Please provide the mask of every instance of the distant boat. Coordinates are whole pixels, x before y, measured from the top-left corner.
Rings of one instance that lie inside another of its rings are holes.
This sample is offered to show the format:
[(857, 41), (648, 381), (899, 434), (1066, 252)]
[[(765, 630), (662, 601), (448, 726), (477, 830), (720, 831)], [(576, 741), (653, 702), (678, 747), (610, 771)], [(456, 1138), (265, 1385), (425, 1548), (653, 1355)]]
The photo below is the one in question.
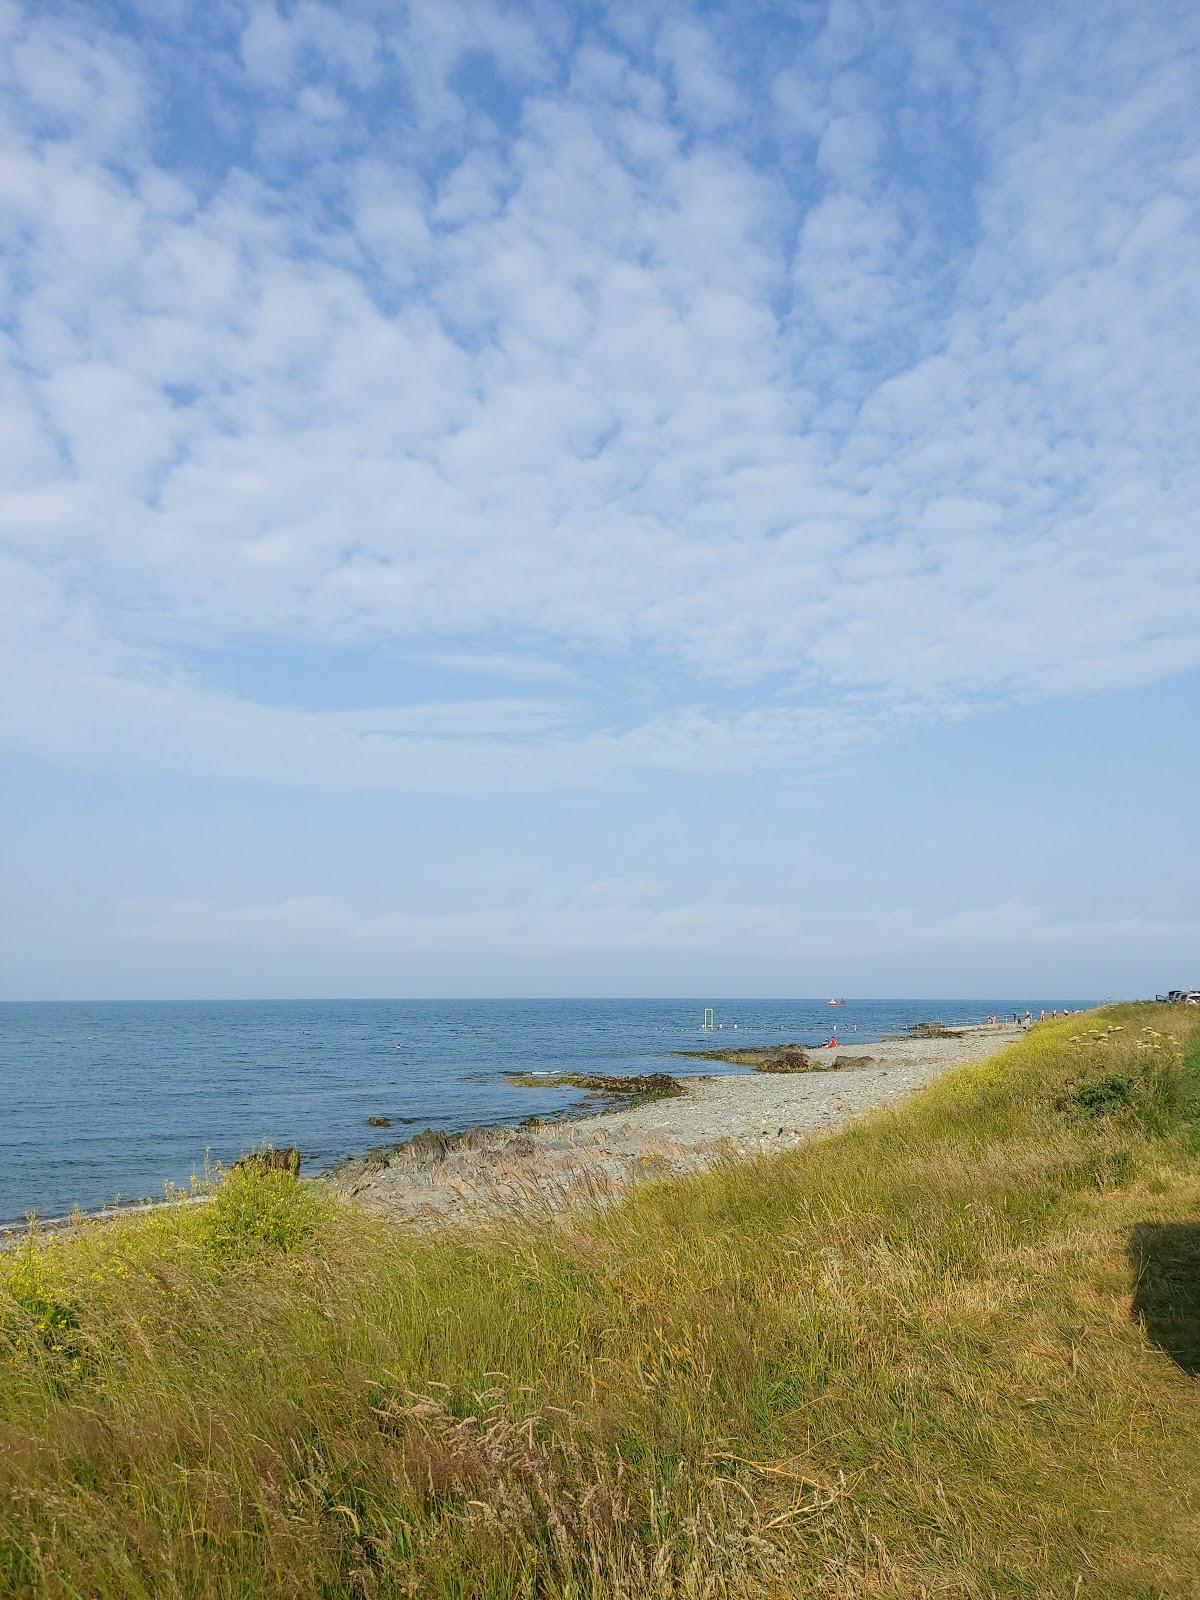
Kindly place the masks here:
[(844, 999), (836, 998), (829, 998), (826, 1003), (829, 1006), (844, 1006), (846, 1003)]

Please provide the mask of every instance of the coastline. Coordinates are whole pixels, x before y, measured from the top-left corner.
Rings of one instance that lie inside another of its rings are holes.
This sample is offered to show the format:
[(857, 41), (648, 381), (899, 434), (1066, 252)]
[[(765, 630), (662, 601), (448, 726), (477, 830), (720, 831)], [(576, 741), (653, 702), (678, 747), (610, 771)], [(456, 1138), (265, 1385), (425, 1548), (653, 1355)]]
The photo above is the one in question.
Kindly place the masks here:
[[(782, 1151), (898, 1100), (956, 1066), (980, 1061), (1024, 1036), (1024, 1029), (1010, 1025), (964, 1024), (946, 1038), (891, 1038), (839, 1047), (817, 1070), (799, 1073), (721, 1069), (738, 1047), (732, 1038), (708, 1048), (673, 1052), (689, 1058), (712, 1057), (712, 1075), (680, 1077), (680, 1095), (614, 1105), (610, 1099), (517, 1123), (472, 1124), (451, 1132), (427, 1128), (388, 1148), (345, 1158), (301, 1178), (379, 1215), (423, 1227), (452, 1225), (514, 1212), (556, 1215), (582, 1205), (607, 1205), (636, 1181), (698, 1173), (718, 1163)], [(142, 1199), (35, 1219), (36, 1234), (65, 1233), (81, 1225), (104, 1225), (167, 1209), (206, 1203), (206, 1193), (183, 1191), (161, 1199)], [(27, 1221), (0, 1225), (0, 1251), (10, 1249), (29, 1233)]]
[(339, 1164), (320, 1176), (337, 1195), (379, 1215), (425, 1228), (518, 1213), (554, 1215), (582, 1206), (607, 1205), (635, 1182), (701, 1172), (721, 1162), (780, 1152), (900, 1100), (955, 1067), (982, 1061), (1023, 1037), (1024, 1030), (1010, 1026), (966, 1029), (957, 1037), (896, 1039), (838, 1047), (828, 1068), (804, 1073), (730, 1072), (679, 1080), (684, 1094), (518, 1126), (473, 1128), (449, 1135), (429, 1130), (390, 1148)]
[[(811, 1050), (829, 1038), (834, 1018), (847, 1045), (870, 1042), (936, 1016), (956, 1029), (1017, 1004), (923, 1000), (851, 1001), (849, 1011), (826, 1010), (824, 1000), (722, 1002), (725, 1030), (703, 1031), (698, 1005), (682, 1001), (233, 1003), (0, 1006), (0, 1085), (5, 1107), (4, 1159), (0, 1166), (0, 1226), (23, 1231), (28, 1214), (60, 1221), (77, 1208), (86, 1216), (187, 1190), (209, 1160), (226, 1166), (259, 1144), (300, 1147), (306, 1177), (432, 1126), (447, 1130), (517, 1125), (531, 1114), (557, 1119), (608, 1109), (542, 1084), (560, 1075), (693, 1074), (711, 1069), (703, 1060), (670, 1060), (676, 1051), (720, 1043), (760, 1047), (795, 1039)], [(515, 1076), (528, 1074), (537, 1087), (512, 1087)], [(387, 1132), (369, 1126), (378, 1116), (391, 1120)]]

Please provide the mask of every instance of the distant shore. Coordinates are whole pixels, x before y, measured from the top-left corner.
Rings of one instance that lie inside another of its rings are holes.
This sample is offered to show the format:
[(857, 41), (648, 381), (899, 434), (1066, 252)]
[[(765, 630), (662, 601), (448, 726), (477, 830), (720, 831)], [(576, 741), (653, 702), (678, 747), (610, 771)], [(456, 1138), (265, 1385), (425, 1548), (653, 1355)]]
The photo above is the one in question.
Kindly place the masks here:
[(340, 1195), (379, 1215), (429, 1226), (516, 1211), (558, 1213), (581, 1204), (604, 1204), (636, 1181), (699, 1172), (723, 1160), (780, 1152), (896, 1101), (957, 1066), (985, 1059), (1022, 1037), (1024, 1029), (1011, 1024), (956, 1029), (952, 1037), (899, 1039), (837, 1047), (824, 1071), (721, 1073), (712, 1077), (679, 1080), (684, 1093), (611, 1110), (536, 1123), (447, 1134), (429, 1131), (394, 1147), (344, 1163), (323, 1176)]

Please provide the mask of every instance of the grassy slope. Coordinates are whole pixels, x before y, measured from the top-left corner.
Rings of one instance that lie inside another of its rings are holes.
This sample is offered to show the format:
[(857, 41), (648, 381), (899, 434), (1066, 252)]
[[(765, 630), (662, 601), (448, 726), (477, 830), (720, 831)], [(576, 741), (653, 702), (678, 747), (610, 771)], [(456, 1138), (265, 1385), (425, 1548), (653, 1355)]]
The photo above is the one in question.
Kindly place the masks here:
[[(1144, 1005), (1042, 1027), (994, 1061), (959, 1071), (899, 1108), (794, 1153), (640, 1191), (613, 1213), (570, 1229), (422, 1239), (319, 1201), (284, 1178), (233, 1179), (214, 1207), (103, 1230), (9, 1261), (0, 1307), (0, 1593), (66, 1596), (738, 1596), (1192, 1596), (1200, 1591), (1200, 1384), (1187, 1373), (1200, 1305), (1200, 1139), (1188, 1097), (1200, 1071), (1200, 1014)], [(1130, 1313), (1142, 1257), (1145, 1328)]]

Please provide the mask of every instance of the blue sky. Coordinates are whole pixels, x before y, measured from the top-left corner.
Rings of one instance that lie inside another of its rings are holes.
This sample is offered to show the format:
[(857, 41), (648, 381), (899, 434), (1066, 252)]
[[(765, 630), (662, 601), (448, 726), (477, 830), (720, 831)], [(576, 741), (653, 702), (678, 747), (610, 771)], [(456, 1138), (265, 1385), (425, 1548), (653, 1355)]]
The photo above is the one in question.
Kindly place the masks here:
[(1200, 15), (1194, 5), (826, 3), (565, 6), (467, 1), (0, 3), (0, 997), (314, 994), (1119, 994), (1200, 981), (1200, 860), (1195, 827), (1200, 639), (1200, 93)]

